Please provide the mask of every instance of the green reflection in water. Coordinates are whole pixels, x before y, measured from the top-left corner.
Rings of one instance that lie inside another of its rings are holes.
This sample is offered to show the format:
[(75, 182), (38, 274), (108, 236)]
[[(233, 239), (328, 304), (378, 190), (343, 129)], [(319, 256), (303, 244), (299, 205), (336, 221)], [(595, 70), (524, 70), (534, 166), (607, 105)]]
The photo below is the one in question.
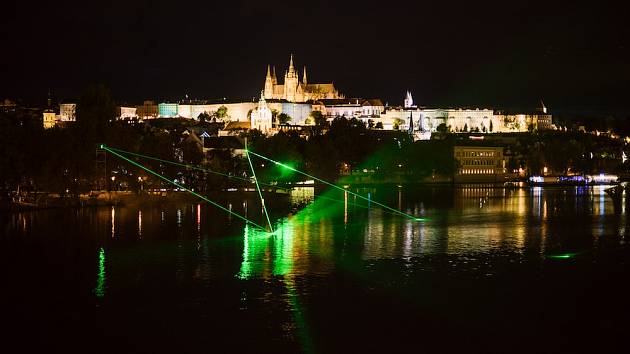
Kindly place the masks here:
[(545, 258), (552, 259), (570, 259), (585, 253), (587, 251), (584, 251), (580, 252), (570, 252), (553, 254), (549, 254), (545, 255)]
[(243, 260), (237, 277), (241, 279), (249, 279), (258, 277), (279, 276), (290, 274), (293, 268), (293, 231), (289, 221), (285, 219), (281, 223), (276, 226), (276, 230), (272, 233), (262, 231), (256, 228), (250, 228), (247, 224), (244, 229), (243, 245)]
[(257, 278), (282, 277), (286, 288), (288, 304), (291, 310), (292, 317), (296, 327), (298, 340), (304, 352), (308, 353), (312, 352), (313, 344), (308, 326), (296, 287), (294, 268), (294, 222), (303, 222), (302, 218), (294, 218), (290, 219), (284, 219), (276, 225), (274, 233), (263, 232), (258, 229), (245, 225), (244, 232), (243, 260), (237, 277), (244, 280)]
[(563, 253), (559, 254), (545, 255), (545, 258), (552, 259), (569, 259), (574, 257), (580, 254), (581, 253), (575, 252), (571, 253)]
[(106, 259), (105, 252), (104, 248), (101, 247), (99, 251), (99, 260), (97, 278), (96, 286), (94, 290), (95, 295), (99, 298), (103, 298), (105, 294), (105, 286), (106, 278), (105, 263)]
[(288, 297), (292, 312), (293, 319), (298, 329), (298, 339), (305, 353), (310, 353), (314, 352), (313, 347), (313, 341), (310, 332), (299, 297), (296, 292), (296, 286), (294, 277), (287, 277), (285, 280), (285, 284), (287, 289)]

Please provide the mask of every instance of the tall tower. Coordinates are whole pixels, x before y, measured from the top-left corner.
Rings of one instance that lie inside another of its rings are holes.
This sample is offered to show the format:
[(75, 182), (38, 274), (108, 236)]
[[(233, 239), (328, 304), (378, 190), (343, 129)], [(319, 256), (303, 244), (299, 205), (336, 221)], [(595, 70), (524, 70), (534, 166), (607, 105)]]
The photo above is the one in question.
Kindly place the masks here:
[(307, 75), (306, 66), (304, 66), (303, 76), (302, 83), (305, 85), (307, 85)]
[(284, 86), (285, 90), (285, 99), (291, 102), (295, 102), (297, 88), (299, 81), (298, 75), (294, 67), (293, 62), (293, 58), (292, 53), (290, 59), (289, 69), (285, 76)]
[(404, 108), (412, 108), (413, 106), (413, 99), (411, 93), (408, 91), (407, 90), (406, 96), (404, 100)]
[(274, 85), (270, 67), (268, 64), (266, 79), (265, 77), (264, 94), (264, 98), (269, 99), (273, 98), (273, 87)]
[(275, 65), (271, 68), (273, 69), (272, 74), (272, 81), (274, 85), (277, 85), (278, 84), (277, 80), (276, 71)]

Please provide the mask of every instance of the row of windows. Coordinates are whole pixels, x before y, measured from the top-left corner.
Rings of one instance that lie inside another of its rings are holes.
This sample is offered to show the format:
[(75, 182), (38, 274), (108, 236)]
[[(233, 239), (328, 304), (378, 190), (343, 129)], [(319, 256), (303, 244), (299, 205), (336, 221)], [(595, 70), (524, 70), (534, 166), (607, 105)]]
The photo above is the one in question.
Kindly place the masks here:
[(466, 151), (462, 152), (456, 152), (456, 157), (494, 157), (496, 152), (492, 151), (480, 151), (482, 152), (476, 151)]
[(477, 160), (468, 159), (464, 159), (463, 161), (462, 159), (462, 165), (484, 165), (491, 166), (495, 164), (495, 161), (491, 159)]
[(460, 174), (493, 174), (495, 173), (494, 169), (461, 169), (460, 172)]

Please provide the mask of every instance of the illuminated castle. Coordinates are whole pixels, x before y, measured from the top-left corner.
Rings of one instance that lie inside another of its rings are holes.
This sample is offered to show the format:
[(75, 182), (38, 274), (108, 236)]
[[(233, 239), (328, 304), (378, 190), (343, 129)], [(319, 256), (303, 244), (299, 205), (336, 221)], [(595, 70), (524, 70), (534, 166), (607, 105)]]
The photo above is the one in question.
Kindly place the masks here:
[(302, 82), (300, 82), (297, 72), (294, 67), (292, 54), (291, 56), (288, 71), (285, 72), (283, 84), (279, 84), (276, 76), (275, 67), (273, 69), (268, 65), (264, 88), (264, 99), (277, 99), (286, 100), (290, 102), (303, 102), (320, 99), (334, 99), (345, 98), (335, 88), (333, 83), (315, 84), (311, 84), (307, 83), (307, 77), (306, 68), (304, 68)]

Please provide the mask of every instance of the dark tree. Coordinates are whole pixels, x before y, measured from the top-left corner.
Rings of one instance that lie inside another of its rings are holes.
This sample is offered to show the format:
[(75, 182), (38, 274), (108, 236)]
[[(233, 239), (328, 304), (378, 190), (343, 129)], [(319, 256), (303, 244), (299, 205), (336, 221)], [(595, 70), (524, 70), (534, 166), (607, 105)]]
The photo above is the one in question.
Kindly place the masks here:
[(277, 115), (277, 117), (279, 124), (285, 124), (292, 120), (292, 119), (288, 114), (284, 113), (281, 113)]

